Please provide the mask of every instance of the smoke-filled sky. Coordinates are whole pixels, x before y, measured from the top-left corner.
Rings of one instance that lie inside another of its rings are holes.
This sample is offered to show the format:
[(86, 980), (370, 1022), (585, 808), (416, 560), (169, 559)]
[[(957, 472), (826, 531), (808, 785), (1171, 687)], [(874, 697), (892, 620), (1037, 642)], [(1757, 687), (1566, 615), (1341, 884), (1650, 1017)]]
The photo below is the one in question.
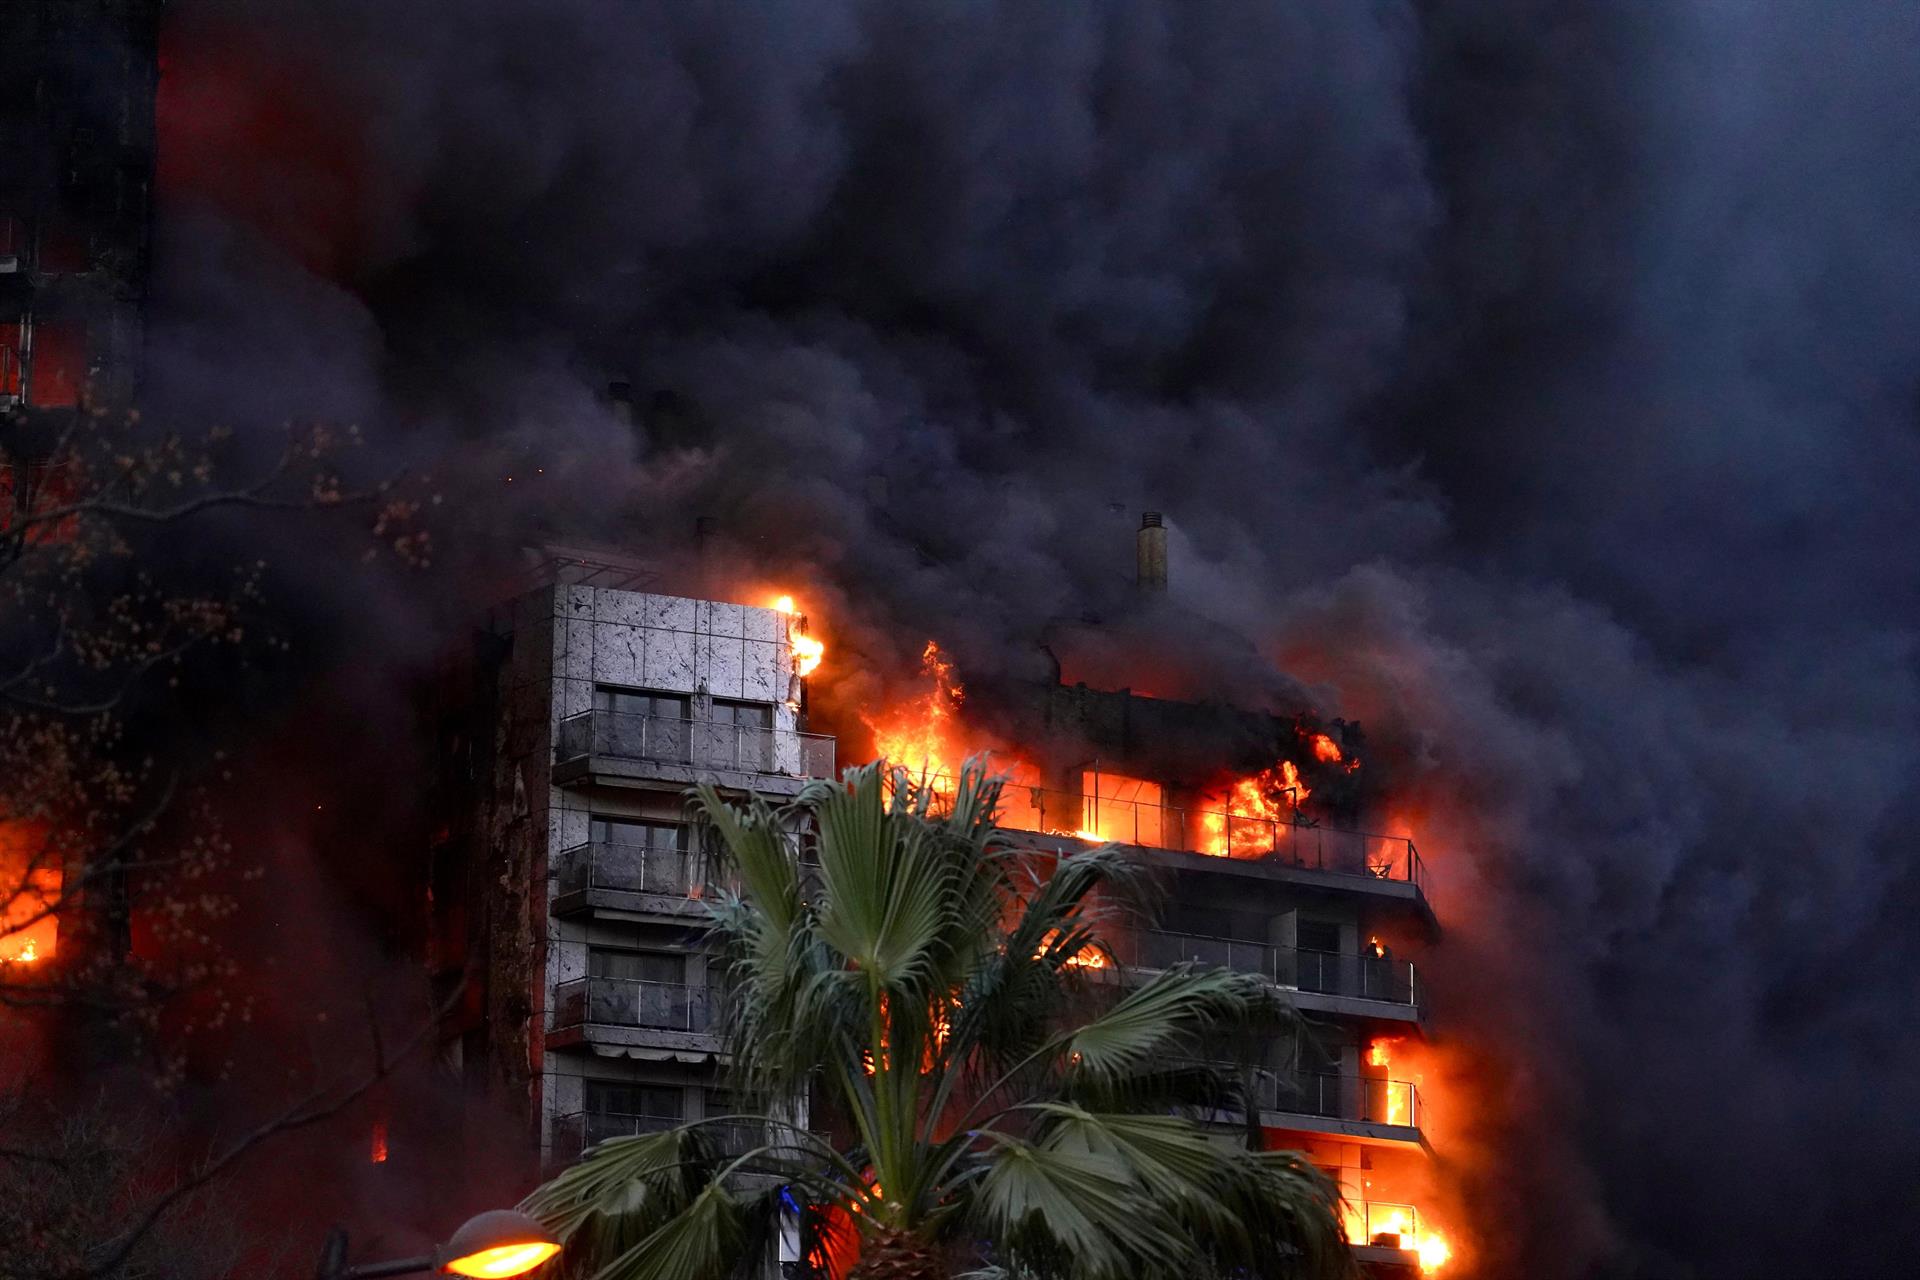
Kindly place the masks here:
[[(170, 413), (250, 424), (323, 417), (365, 424), (383, 460), (433, 472), (470, 544), (547, 525), (572, 537), (672, 554), (701, 513), (768, 575), (803, 581), (847, 661), (894, 671), (934, 634), (974, 673), (1022, 672), (1062, 619), (1109, 619), (1155, 691), (1306, 699), (1388, 743), (1451, 936), (1433, 975), (1442, 1026), (1484, 1086), (1460, 1148), (1486, 1276), (1906, 1275), (1920, 1239), (1920, 899), (1915, 495), (1920, 493), (1920, 10), (1896, 0), (1298, 0), (1227, 4), (641, 3), (637, 0), (179, 0), (167, 44), (151, 391)], [(430, 649), (469, 588), (451, 573), (371, 607), (361, 595), (331, 601), (356, 658)], [(1159, 614), (1128, 613), (1130, 530), (1145, 507), (1173, 526), (1173, 591)], [(637, 430), (604, 401), (616, 379), (640, 402)]]

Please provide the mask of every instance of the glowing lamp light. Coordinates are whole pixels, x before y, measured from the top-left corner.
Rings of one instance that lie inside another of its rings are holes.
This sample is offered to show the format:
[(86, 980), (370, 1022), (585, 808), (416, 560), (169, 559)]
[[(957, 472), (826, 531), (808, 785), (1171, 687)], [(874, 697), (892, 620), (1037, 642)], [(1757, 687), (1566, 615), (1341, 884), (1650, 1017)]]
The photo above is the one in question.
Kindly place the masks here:
[(513, 1210), (492, 1210), (475, 1216), (462, 1226), (440, 1250), (440, 1270), (448, 1274), (490, 1280), (527, 1274), (552, 1257), (562, 1248), (547, 1229), (529, 1215)]

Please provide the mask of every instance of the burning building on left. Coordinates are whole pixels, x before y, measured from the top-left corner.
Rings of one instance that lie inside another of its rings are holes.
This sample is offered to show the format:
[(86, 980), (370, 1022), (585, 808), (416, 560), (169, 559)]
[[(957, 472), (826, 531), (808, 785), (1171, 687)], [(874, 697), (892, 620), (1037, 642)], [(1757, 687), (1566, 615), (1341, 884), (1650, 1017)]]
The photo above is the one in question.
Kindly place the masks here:
[[(67, 499), (70, 474), (48, 452), (64, 426), (78, 412), (120, 413), (130, 408), (139, 382), (154, 172), (160, 0), (11, 0), (0, 7), (0, 534), (17, 526), (21, 516)], [(57, 950), (65, 853), (36, 821), (0, 824), (0, 962), (47, 962)], [(59, 525), (41, 527), (23, 540), (30, 547), (62, 535)]]
[(130, 404), (138, 383), (154, 176), (159, 0), (9, 0), (0, 15), (0, 411), (57, 411), (89, 406), (115, 411)]

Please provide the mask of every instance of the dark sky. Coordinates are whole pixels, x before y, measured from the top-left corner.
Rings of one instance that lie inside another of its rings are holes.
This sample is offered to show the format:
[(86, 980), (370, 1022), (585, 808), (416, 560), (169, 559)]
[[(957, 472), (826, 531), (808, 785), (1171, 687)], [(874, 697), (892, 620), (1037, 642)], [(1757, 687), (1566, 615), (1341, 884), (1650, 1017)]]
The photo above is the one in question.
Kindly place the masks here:
[[(887, 670), (935, 633), (975, 672), (1020, 671), (1049, 619), (1122, 613), (1132, 513), (1164, 509), (1174, 534), (1167, 612), (1139, 621), (1143, 664), (1176, 664), (1182, 693), (1300, 689), (1326, 713), (1357, 715), (1392, 749), (1450, 931), (1441, 1024), (1484, 1083), (1463, 1174), (1488, 1276), (1907, 1275), (1920, 1240), (1920, 889), (1914, 512), (1920, 466), (1920, 8), (1890, 0), (1459, 0), (1455, 2), (642, 4), (636, 0), (180, 0), (168, 42), (152, 390), (172, 414), (253, 423), (326, 416), (365, 423), (381, 455), (431, 469), (472, 523), (510, 537), (535, 523), (669, 551), (709, 512), (748, 556), (807, 582), (846, 647)], [(598, 395), (614, 378), (674, 402), (635, 432)]]

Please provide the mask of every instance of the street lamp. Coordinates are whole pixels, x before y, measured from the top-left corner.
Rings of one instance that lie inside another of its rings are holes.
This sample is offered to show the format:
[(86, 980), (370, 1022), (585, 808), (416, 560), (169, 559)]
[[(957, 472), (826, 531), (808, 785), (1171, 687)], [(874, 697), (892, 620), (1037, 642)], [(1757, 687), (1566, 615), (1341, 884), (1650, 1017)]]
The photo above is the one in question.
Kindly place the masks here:
[(480, 1213), (461, 1226), (447, 1242), (428, 1255), (353, 1266), (346, 1265), (347, 1237), (338, 1227), (327, 1238), (316, 1280), (372, 1280), (435, 1270), (476, 1280), (497, 1280), (524, 1275), (551, 1258), (561, 1247), (549, 1231), (530, 1215), (514, 1210), (493, 1210)]

